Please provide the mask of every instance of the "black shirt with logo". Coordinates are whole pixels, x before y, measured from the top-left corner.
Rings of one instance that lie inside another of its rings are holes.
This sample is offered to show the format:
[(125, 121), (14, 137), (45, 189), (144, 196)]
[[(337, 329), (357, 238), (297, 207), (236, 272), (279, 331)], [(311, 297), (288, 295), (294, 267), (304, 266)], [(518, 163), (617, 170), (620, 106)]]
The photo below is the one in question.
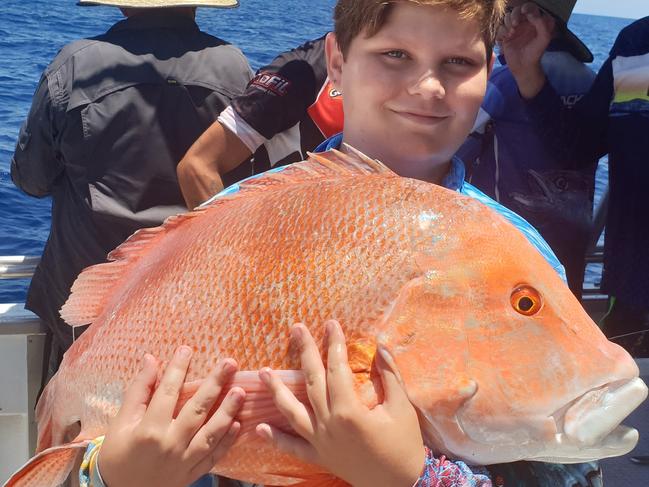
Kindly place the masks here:
[(237, 115), (268, 141), (266, 145), (272, 166), (304, 160), (307, 151), (311, 151), (328, 137), (342, 131), (342, 98), (328, 80), (327, 75), (325, 52), (325, 37), (323, 36), (277, 56), (270, 64), (260, 69), (248, 85), (245, 94), (234, 99), (231, 105)]

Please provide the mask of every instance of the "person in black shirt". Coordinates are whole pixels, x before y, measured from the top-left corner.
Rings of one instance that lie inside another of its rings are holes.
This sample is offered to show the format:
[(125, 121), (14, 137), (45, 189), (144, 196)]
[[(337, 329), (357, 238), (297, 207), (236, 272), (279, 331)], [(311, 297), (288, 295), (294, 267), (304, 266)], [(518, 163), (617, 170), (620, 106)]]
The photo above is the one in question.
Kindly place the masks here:
[(190, 149), (178, 166), (178, 177), (188, 208), (194, 208), (225, 187), (222, 175), (230, 173), (262, 146), (268, 157), (261, 151), (257, 152), (254, 167), (247, 175), (262, 172), (273, 167), (306, 159), (306, 152), (312, 150), (328, 137), (341, 131), (343, 119), (341, 94), (334, 89), (327, 76), (323, 36), (279, 55), (267, 66), (261, 68), (250, 82), (244, 95), (237, 97), (220, 115), (218, 119), (199, 139)]
[[(83, 268), (104, 261), (109, 252), (140, 228), (158, 226), (165, 218), (185, 210), (176, 175), (176, 165), (190, 146), (236, 95), (241, 95), (252, 75), (248, 62), (238, 48), (200, 31), (195, 21), (195, 7), (181, 7), (182, 2), (148, 2), (165, 8), (134, 8), (142, 1), (80, 1), (120, 6), (126, 18), (95, 38), (79, 40), (64, 47), (44, 72), (34, 97), (29, 115), (20, 132), (16, 149), (11, 162), (11, 175), (16, 186), (34, 197), (53, 196), (51, 231), (40, 263), (31, 282), (26, 307), (39, 315), (49, 328), (52, 340), (49, 377), (55, 372), (64, 352), (73, 342), (73, 330), (60, 319), (59, 310), (69, 295), (72, 284)], [(235, 6), (235, 0), (214, 0), (200, 3), (209, 6)]]

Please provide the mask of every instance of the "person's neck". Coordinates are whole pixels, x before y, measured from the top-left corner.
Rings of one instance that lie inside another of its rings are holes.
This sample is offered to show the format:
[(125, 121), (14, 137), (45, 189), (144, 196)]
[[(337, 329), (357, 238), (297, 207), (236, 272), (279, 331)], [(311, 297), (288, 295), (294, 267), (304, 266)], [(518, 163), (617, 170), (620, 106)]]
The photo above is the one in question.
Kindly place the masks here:
[(341, 149), (344, 153), (346, 149), (345, 143), (370, 157), (378, 160), (400, 176), (424, 181), (440, 185), (451, 169), (451, 160), (439, 159), (434, 157), (416, 160), (408, 157), (404, 153), (404, 156), (396, 158), (389, 153), (383, 154), (375, 148), (362, 143), (362, 141), (355, 140), (353, 142), (344, 136)]
[(168, 15), (176, 17), (185, 17), (194, 20), (196, 12), (196, 7), (169, 7), (165, 8), (120, 8), (123, 15), (128, 18), (141, 16), (144, 15)]

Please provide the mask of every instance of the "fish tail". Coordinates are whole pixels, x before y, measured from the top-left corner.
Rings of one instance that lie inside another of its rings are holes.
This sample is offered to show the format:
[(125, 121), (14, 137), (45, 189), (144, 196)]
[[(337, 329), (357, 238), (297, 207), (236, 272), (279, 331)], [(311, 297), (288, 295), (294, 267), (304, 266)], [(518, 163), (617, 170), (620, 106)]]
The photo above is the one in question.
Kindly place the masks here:
[(51, 448), (41, 452), (31, 459), (21, 468), (9, 478), (3, 487), (54, 487), (64, 483), (73, 468), (77, 463), (90, 441), (86, 440), (85, 441), (75, 442)]

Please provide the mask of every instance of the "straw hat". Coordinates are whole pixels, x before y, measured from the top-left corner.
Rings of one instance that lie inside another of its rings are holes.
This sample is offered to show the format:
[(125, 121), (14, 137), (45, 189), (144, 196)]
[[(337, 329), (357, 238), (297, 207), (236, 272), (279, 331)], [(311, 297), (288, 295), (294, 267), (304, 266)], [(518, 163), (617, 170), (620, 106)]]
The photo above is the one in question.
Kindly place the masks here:
[(102, 5), (126, 8), (152, 8), (175, 7), (204, 7), (233, 8), (239, 6), (239, 0), (79, 0), (78, 5)]
[(583, 42), (572, 32), (567, 27), (567, 23), (571, 15), (577, 0), (532, 0), (537, 5), (552, 15), (560, 21), (560, 30), (559, 34), (561, 39), (565, 41), (570, 52), (581, 62), (589, 63), (593, 61), (593, 54)]

